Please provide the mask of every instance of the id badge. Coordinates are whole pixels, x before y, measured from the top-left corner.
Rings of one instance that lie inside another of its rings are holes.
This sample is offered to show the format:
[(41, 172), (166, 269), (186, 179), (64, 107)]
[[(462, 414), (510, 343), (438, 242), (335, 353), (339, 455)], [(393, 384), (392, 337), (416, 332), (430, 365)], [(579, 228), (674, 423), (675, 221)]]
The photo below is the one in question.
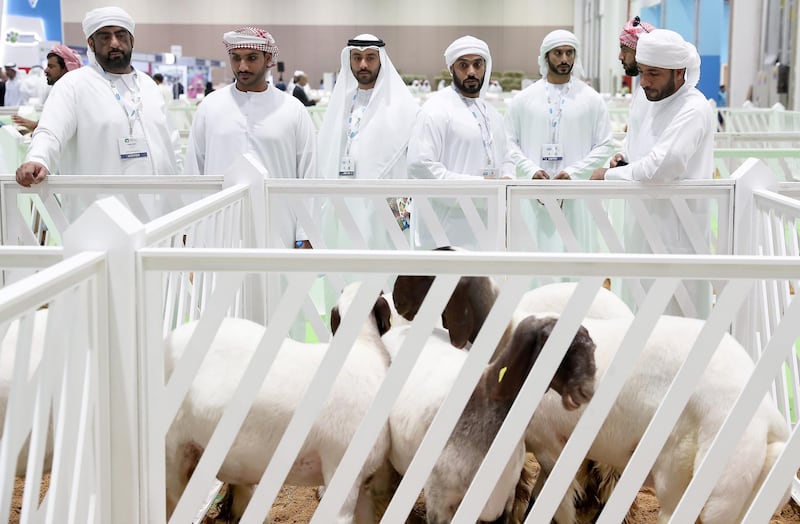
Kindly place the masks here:
[(342, 178), (342, 177), (353, 178), (355, 174), (355, 165), (354, 158), (350, 156), (345, 156), (341, 158), (340, 164), (339, 177)]
[(563, 160), (563, 149), (561, 144), (543, 144), (541, 150), (541, 156), (543, 161), (559, 161)]
[(488, 179), (494, 179), (498, 178), (498, 169), (493, 167), (485, 167), (483, 170), (483, 178)]
[(120, 158), (125, 159), (148, 157), (147, 147), (143, 138), (131, 136), (119, 138), (118, 143)]

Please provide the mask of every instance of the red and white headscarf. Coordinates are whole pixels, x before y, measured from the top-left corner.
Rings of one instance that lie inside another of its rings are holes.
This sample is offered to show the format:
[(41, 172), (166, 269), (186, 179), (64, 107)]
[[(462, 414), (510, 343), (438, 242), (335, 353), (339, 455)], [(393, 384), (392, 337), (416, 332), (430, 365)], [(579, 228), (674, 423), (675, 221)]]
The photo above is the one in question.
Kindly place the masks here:
[(634, 50), (636, 50), (639, 37), (642, 33), (648, 33), (657, 28), (646, 22), (638, 21), (638, 17), (635, 18), (626, 22), (620, 35), (619, 38), (621, 44)]
[(269, 53), (270, 57), (267, 64), (268, 68), (274, 66), (277, 62), (277, 57), (279, 49), (274, 39), (270, 33), (262, 29), (249, 26), (245, 26), (235, 30), (223, 34), (223, 42), (227, 51), (240, 48), (255, 49)]
[(74, 50), (64, 45), (57, 45), (49, 51), (61, 57), (68, 72), (81, 67), (82, 63), (80, 57)]

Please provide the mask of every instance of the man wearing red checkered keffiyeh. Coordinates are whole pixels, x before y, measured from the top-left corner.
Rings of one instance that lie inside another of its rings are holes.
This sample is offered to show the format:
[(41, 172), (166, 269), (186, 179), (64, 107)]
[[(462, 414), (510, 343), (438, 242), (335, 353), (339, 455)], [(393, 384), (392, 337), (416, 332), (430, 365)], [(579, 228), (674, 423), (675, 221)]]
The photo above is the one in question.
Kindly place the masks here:
[(649, 33), (656, 28), (647, 22), (642, 22), (637, 15), (631, 20), (626, 22), (619, 36), (620, 44), (620, 52), (618, 57), (624, 68), (626, 75), (631, 76), (637, 76), (639, 73), (635, 57), (636, 50), (639, 37), (642, 33)]
[(227, 52), (236, 49), (246, 48), (259, 50), (268, 53), (267, 68), (273, 67), (277, 62), (277, 57), (279, 49), (274, 39), (270, 33), (262, 29), (249, 26), (245, 26), (230, 32), (223, 34), (223, 41)]
[[(232, 72), (236, 82), (209, 93), (199, 105), (194, 117), (184, 164), (185, 174), (222, 175), (245, 154), (262, 165), (270, 178), (315, 178), (315, 128), (305, 107), (295, 98), (269, 84), (266, 78), (267, 70), (275, 64), (279, 49), (269, 32), (255, 27), (243, 27), (223, 34), (223, 42), (228, 53)], [(310, 248), (310, 243), (303, 229), (287, 205), (284, 215), (276, 219), (278, 238), (271, 238), (271, 247)]]

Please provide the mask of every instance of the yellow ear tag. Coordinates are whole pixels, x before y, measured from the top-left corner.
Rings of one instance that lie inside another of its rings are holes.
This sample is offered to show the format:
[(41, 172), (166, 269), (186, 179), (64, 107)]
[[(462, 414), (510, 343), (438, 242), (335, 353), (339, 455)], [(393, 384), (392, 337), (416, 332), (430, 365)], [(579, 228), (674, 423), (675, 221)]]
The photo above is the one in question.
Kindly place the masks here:
[(502, 382), (503, 379), (505, 374), (507, 371), (507, 367), (502, 367), (499, 372), (498, 383)]

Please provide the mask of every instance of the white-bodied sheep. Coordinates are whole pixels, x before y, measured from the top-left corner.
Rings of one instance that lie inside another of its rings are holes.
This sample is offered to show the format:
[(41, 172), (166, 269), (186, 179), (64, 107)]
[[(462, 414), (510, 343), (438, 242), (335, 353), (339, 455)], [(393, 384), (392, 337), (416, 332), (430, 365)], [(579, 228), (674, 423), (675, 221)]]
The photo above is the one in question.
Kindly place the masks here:
[[(559, 313), (563, 312), (577, 287), (577, 282), (561, 282), (544, 285), (526, 292), (521, 299), (515, 310), (515, 318), (521, 319), (528, 315), (549, 312)], [(633, 313), (621, 298), (604, 287), (600, 287), (584, 317), (587, 318), (602, 319), (619, 318), (633, 319)]]
[[(307, 437), (286, 480), (291, 485), (319, 486), (329, 482), (386, 374), (389, 358), (380, 337), (388, 328), (389, 306), (382, 297), (374, 305), (372, 319), (366, 322), (353, 346), (325, 404)], [(208, 354), (167, 436), (167, 504), (170, 515), (184, 489), (193, 468), (207, 443), (265, 331), (263, 326), (245, 320), (226, 318), (215, 336)], [(240, 517), (249, 500), (254, 485), (258, 482), (328, 348), (328, 344), (308, 344), (286, 339), (283, 343), (254, 403), (219, 471), (219, 480), (234, 486), (233, 518)], [(342, 523), (374, 522), (371, 489), (364, 489), (371, 475), (386, 463), (390, 445), (388, 428), (382, 431), (338, 517), (330, 520)], [(166, 340), (167, 369), (179, 358), (196, 327), (196, 323), (189, 323), (173, 331)], [(350, 285), (343, 294), (341, 305), (349, 304), (358, 286)], [(340, 317), (335, 309), (332, 317)]]
[[(753, 369), (754, 365), (747, 353), (732, 336), (725, 334), (688, 403), (651, 470), (652, 483), (660, 503), (659, 522), (667, 522)], [(589, 451), (587, 457), (622, 472), (678, 370), (685, 360), (703, 325), (703, 321), (680, 317), (662, 316)], [(703, 507), (699, 520), (706, 524), (725, 524), (739, 521), (767, 473), (785, 445), (790, 432), (773, 403), (766, 396), (759, 406), (717, 484)], [(538, 407), (526, 437), (526, 443), (536, 456), (545, 476), (549, 473), (584, 410), (566, 411), (555, 396), (548, 392)], [(584, 324), (596, 345), (597, 377), (600, 382), (631, 323), (629, 319), (585, 320)], [(555, 520), (561, 524), (574, 522), (574, 508), (563, 501)]]
[[(449, 522), (454, 514), (548, 336), (555, 321), (529, 317), (521, 322), (510, 336), (504, 336), (494, 359), (484, 372), (479, 382), (424, 487), (427, 519), (431, 523)], [(389, 423), (392, 438), (391, 461), (397, 471), (404, 474), (438, 410), (455, 381), (467, 355), (449, 343), (447, 334), (438, 329), (427, 341), (414, 368), (392, 410)], [(593, 391), (594, 378), (593, 343), (582, 328), (573, 341), (550, 386), (561, 394), (565, 406), (576, 406), (588, 401)], [(525, 456), (524, 446), (522, 441), (504, 470), (480, 516), (481, 521), (491, 522), (510, 511)], [(389, 331), (383, 336), (388, 349), (395, 354), (411, 326), (403, 326)]]

